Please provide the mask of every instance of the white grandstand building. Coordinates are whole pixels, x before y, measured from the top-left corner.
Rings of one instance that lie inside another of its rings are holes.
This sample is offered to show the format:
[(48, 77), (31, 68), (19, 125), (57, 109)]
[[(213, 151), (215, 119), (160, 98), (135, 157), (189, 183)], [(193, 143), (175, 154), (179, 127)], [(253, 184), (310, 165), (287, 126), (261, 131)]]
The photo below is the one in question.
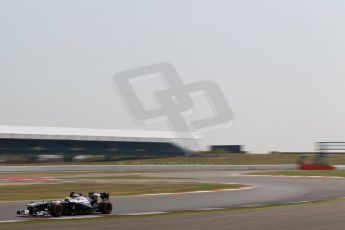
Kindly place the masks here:
[(101, 154), (110, 155), (117, 155), (123, 157), (167, 156), (176, 156), (185, 154), (189, 151), (179, 145), (181, 141), (188, 141), (189, 136), (176, 138), (172, 132), (160, 131), (126, 130), (100, 129), (71, 128), (51, 127), (10, 126), (0, 126), (0, 154), (17, 154), (42, 155), (53, 154), (74, 155), (86, 154), (97, 155)]

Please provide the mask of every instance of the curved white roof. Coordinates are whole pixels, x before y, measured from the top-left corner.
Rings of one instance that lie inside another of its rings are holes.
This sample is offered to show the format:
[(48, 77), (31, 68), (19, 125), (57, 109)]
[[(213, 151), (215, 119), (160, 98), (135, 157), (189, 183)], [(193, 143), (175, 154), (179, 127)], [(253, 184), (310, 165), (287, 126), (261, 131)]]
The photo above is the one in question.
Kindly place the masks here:
[[(76, 140), (87, 140), (110, 141), (144, 141), (157, 142), (155, 141), (164, 142), (171, 141), (177, 139), (172, 132), (162, 131), (131, 130), (98, 129), (78, 128), (49, 127), (16, 126), (8, 126), (0, 125), (0, 138), (32, 139)], [(190, 138), (189, 135), (185, 135), (186, 140)]]

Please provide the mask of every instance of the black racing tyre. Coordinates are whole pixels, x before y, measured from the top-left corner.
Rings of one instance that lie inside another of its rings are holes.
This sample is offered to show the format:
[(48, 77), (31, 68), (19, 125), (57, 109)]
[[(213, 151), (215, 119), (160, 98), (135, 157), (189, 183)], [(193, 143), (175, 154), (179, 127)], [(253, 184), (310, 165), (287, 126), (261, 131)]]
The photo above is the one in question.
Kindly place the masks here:
[(60, 217), (63, 213), (63, 206), (61, 204), (55, 203), (57, 204), (52, 204), (51, 211), (51, 216), (54, 217)]
[(100, 203), (100, 212), (103, 214), (110, 214), (112, 211), (112, 203), (108, 201), (104, 201)]

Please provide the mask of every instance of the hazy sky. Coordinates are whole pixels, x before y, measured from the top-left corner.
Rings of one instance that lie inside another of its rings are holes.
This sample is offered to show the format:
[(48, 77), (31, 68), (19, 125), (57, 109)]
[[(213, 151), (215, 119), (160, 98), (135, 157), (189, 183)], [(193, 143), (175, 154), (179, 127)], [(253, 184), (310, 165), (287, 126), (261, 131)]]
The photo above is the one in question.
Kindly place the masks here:
[(44, 0), (0, 0), (0, 125), (27, 125), (127, 129), (164, 129), (163, 125), (145, 126), (135, 125), (129, 117), (112, 86), (112, 75), (120, 71), (161, 62), (169, 62), (175, 66), (186, 84), (208, 79), (219, 82), (235, 114), (236, 119), (233, 127), (205, 135), (205, 144), (245, 144), (248, 151), (265, 152), (273, 150), (288, 151), (312, 151), (314, 141), (345, 141), (345, 1), (327, 0), (246, 1), (214, 0), (170, 0), (77, 1), (65, 0), (54, 1)]

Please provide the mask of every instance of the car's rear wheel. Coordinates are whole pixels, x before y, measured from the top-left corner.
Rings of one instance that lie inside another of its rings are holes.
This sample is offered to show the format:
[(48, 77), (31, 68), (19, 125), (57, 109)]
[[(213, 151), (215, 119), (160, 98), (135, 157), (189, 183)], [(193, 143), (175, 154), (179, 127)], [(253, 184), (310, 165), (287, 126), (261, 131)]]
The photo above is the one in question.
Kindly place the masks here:
[(51, 212), (51, 216), (54, 217), (60, 217), (63, 213), (63, 206), (60, 204), (53, 204), (52, 207)]
[(103, 214), (110, 214), (112, 211), (112, 203), (108, 201), (103, 201), (102, 203), (101, 201), (100, 208), (100, 212)]

